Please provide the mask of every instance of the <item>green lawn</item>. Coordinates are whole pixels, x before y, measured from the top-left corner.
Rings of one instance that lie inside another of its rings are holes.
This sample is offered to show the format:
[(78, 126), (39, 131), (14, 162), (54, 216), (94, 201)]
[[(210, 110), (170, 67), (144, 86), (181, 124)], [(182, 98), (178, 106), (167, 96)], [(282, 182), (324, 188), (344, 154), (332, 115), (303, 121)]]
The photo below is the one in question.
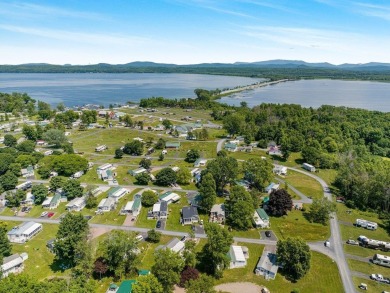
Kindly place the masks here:
[(260, 230), (258, 229), (253, 229), (255, 228), (245, 231), (241, 231), (233, 230), (230, 234), (234, 237), (249, 238), (260, 239)]
[[(381, 283), (371, 280), (364, 279), (356, 277), (353, 277), (354, 285), (355, 283), (357, 292), (373, 293), (377, 293), (387, 291), (389, 291), (390, 287), (389, 285)], [(364, 283), (368, 285), (368, 290), (362, 290), (358, 288), (359, 284), (362, 284), (360, 283)]]
[[(190, 149), (194, 149), (198, 150), (202, 158), (215, 158), (216, 156), (216, 152), (217, 142), (197, 141), (186, 141), (179, 144), (181, 144), (179, 150), (177, 150), (169, 149), (166, 155), (164, 156), (167, 158), (185, 158), (187, 153)], [(167, 141), (171, 140), (173, 139), (167, 139), (169, 140)]]
[(24, 244), (12, 244), (12, 253), (18, 253), (27, 252), (29, 257), (25, 264), (25, 268), (24, 272), (29, 275), (33, 276), (40, 280), (51, 277), (56, 276), (69, 276), (70, 270), (62, 272), (57, 266), (52, 266), (54, 255), (47, 250), (46, 244), (49, 239), (55, 238), (58, 229), (58, 225), (43, 224), (43, 231), (41, 232), (30, 241)]
[(356, 260), (351, 259), (347, 259), (349, 266), (352, 271), (356, 271), (370, 275), (374, 273), (377, 274), (381, 274), (385, 276), (385, 277), (389, 277), (390, 275), (389, 268), (381, 266), (376, 265), (372, 263), (363, 262)]
[(271, 158), (265, 153), (267, 152), (254, 148), (252, 152), (243, 152), (239, 151), (235, 152), (228, 152), (229, 156), (230, 156), (237, 159), (238, 160), (247, 160), (251, 158), (259, 158), (263, 156), (269, 158)]
[(360, 227), (351, 226), (347, 226), (342, 224), (340, 224), (340, 228), (343, 241), (344, 240), (352, 239), (356, 240), (360, 235), (363, 235), (371, 239), (373, 239), (390, 242), (390, 238), (385, 230), (379, 227), (376, 231), (367, 230), (367, 229)]
[[(362, 211), (355, 209), (351, 209), (347, 207), (343, 204), (338, 204), (337, 207), (337, 215), (339, 220), (347, 222), (355, 223), (356, 219), (360, 218), (361, 219), (369, 220), (370, 221), (377, 222), (378, 224), (382, 224), (382, 220), (378, 219), (378, 214), (374, 212)], [(349, 211), (348, 213), (346, 212)]]
[(304, 293), (311, 293), (315, 292), (328, 293), (343, 292), (343, 288), (336, 264), (329, 258), (319, 253), (312, 252), (311, 268), (307, 275), (295, 283), (289, 282), (283, 276), (279, 270), (275, 280), (266, 281), (263, 276), (256, 276), (253, 272), (258, 261), (262, 253), (263, 249), (263, 245), (250, 244), (246, 243), (241, 245), (248, 246), (250, 258), (248, 260), (248, 265), (244, 268), (225, 270), (223, 278), (215, 282), (219, 284), (231, 282), (250, 282), (266, 286), (272, 293), (283, 293), (290, 292), (295, 288), (299, 289), (299, 292)]
[(136, 226), (139, 227), (144, 228), (148, 228), (150, 229), (155, 228), (157, 220), (151, 219), (147, 219), (147, 212), (153, 208), (151, 207), (142, 207), (141, 211), (137, 218)]
[(181, 210), (184, 206), (188, 206), (188, 202), (185, 193), (176, 192), (181, 196), (181, 198), (178, 202), (169, 204), (168, 207), (169, 212), (168, 217), (168, 219), (166, 225), (166, 230), (172, 230), (177, 231), (190, 232), (192, 226), (188, 225), (183, 226), (180, 222), (181, 216)]
[(304, 240), (309, 241), (324, 240), (328, 238), (330, 234), (329, 226), (325, 226), (320, 224), (315, 223), (311, 223), (306, 219), (304, 217), (301, 211), (293, 210), (287, 216), (276, 218), (278, 217), (270, 217), (271, 224), (271, 228), (275, 233), (279, 239), (284, 239), (288, 237), (294, 237), (299, 236), (303, 238)]
[(353, 255), (355, 255), (363, 257), (371, 257), (375, 254), (375, 250), (369, 248), (365, 248), (357, 245), (352, 245), (344, 244), (344, 249), (345, 253)]
[(290, 170), (288, 170), (287, 176), (282, 179), (293, 186), (307, 196), (311, 196), (314, 200), (314, 198), (319, 198), (317, 199), (323, 198), (323, 190), (320, 184), (314, 179), (301, 173)]

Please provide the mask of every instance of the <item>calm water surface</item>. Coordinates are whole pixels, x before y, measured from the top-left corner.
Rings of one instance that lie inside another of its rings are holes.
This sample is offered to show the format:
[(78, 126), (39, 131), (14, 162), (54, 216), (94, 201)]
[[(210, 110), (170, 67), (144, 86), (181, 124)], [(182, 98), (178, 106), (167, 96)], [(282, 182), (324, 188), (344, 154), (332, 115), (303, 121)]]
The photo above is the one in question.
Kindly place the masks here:
[(143, 74), (139, 73), (121, 74), (98, 74), (94, 73), (88, 74), (9, 74), (4, 73), (0, 75), (0, 92), (25, 92), (35, 99), (38, 99), (49, 103), (53, 105), (63, 102), (69, 106), (89, 104), (102, 104), (107, 105), (111, 103), (125, 103), (128, 101), (138, 102), (141, 98), (146, 98), (154, 96), (160, 96), (168, 98), (172, 98), (195, 97), (194, 93), (194, 89), (199, 88), (212, 89), (221, 88), (230, 88), (242, 85), (251, 84), (261, 79), (254, 79), (242, 77), (217, 76), (189, 74)]
[[(143, 74), (139, 73), (121, 74), (92, 74), (0, 74), (0, 92), (26, 92), (32, 97), (55, 105), (62, 102), (69, 106), (88, 104), (97, 104), (124, 103), (128, 101), (138, 102), (142, 98), (146, 98), (154, 96), (162, 96), (168, 98), (194, 97), (193, 91), (197, 88), (213, 89), (231, 88), (241, 85), (248, 85), (261, 80), (253, 78), (188, 74)], [(344, 106), (390, 112), (390, 83), (359, 81), (317, 80), (302, 80), (300, 81), (287, 82), (239, 93), (229, 97), (225, 97), (219, 101), (234, 105), (239, 105), (241, 101), (246, 101), (251, 106), (263, 103), (289, 103), (300, 104), (306, 107), (318, 107), (325, 104), (329, 105)]]
[(230, 104), (239, 105), (241, 101), (245, 101), (251, 106), (257, 105), (261, 103), (287, 103), (300, 104), (307, 107), (312, 107), (316, 108), (322, 105), (328, 105), (343, 106), (390, 112), (390, 83), (386, 83), (362, 81), (319, 80), (302, 80), (282, 83), (275, 85), (260, 88), (250, 91), (239, 93), (233, 96), (223, 98), (221, 101)]

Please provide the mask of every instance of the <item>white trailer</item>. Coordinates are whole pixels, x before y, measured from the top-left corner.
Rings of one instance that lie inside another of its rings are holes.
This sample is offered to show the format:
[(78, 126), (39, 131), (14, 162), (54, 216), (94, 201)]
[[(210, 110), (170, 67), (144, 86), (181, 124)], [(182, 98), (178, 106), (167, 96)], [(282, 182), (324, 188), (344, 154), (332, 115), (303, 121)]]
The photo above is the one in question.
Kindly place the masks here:
[(302, 167), (306, 170), (310, 171), (311, 172), (315, 172), (316, 170), (317, 169), (313, 166), (307, 163), (303, 163)]
[(32, 187), (32, 183), (31, 181), (27, 181), (23, 183), (16, 186), (15, 189), (27, 190), (28, 189)]
[(101, 152), (107, 149), (107, 146), (105, 145), (102, 145), (98, 146), (95, 148), (95, 152)]

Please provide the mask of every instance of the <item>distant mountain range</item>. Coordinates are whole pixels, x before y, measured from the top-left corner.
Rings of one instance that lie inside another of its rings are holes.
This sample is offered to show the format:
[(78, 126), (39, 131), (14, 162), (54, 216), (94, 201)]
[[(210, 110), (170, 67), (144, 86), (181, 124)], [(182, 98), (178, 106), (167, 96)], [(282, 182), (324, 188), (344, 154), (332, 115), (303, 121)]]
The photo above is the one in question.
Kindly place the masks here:
[(203, 74), (226, 75), (255, 77), (277, 79), (323, 78), (344, 79), (373, 80), (390, 82), (390, 63), (380, 63), (374, 62), (362, 64), (348, 64), (334, 65), (326, 62), (320, 63), (310, 63), (298, 60), (268, 60), (270, 61), (248, 62), (222, 63), (207, 63), (183, 65), (138, 61), (125, 64), (111, 64), (103, 63), (88, 65), (56, 65), (44, 63), (34, 63), (15, 65), (0, 65), (0, 73), (184, 73)]

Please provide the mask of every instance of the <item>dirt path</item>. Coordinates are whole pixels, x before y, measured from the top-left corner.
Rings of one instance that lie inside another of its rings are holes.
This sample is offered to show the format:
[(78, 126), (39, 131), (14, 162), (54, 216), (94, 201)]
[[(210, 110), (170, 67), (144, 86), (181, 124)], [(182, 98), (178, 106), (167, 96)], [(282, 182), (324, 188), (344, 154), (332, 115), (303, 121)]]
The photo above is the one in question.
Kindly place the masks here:
[(112, 230), (108, 228), (97, 227), (93, 227), (91, 228), (90, 229), (90, 235), (91, 239), (93, 239), (102, 235)]
[(227, 283), (216, 286), (215, 285), (215, 290), (220, 291), (232, 293), (243, 293), (241, 292), (250, 293), (260, 293), (262, 288), (262, 287), (259, 286), (255, 284), (247, 282), (239, 282), (235, 283)]

